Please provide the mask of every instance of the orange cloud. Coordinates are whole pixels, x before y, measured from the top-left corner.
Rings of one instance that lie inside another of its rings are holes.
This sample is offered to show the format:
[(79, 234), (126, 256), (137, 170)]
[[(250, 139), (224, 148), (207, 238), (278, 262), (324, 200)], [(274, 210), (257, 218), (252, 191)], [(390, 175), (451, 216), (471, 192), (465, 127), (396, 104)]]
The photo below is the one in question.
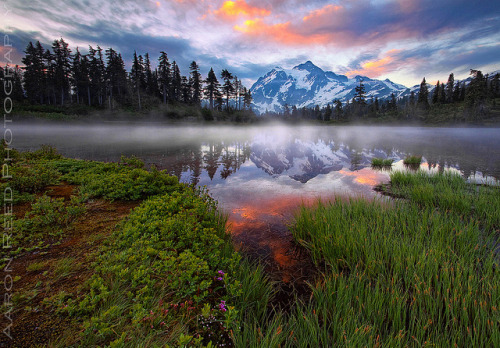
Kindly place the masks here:
[(264, 8), (255, 7), (247, 4), (245, 0), (237, 0), (235, 1), (225, 1), (220, 9), (216, 10), (215, 13), (216, 15), (230, 19), (234, 19), (241, 16), (244, 17), (262, 17), (269, 16), (272, 12)]
[(312, 11), (307, 15), (303, 17), (303, 21), (308, 21), (317, 19), (325, 15), (329, 15), (333, 13), (342, 9), (342, 6), (334, 5), (329, 4), (320, 9)]
[(261, 18), (254, 19), (245, 21), (243, 26), (235, 25), (234, 29), (248, 35), (256, 37), (264, 36), (280, 43), (291, 45), (324, 44), (329, 41), (329, 36), (321, 34), (305, 35), (295, 32), (292, 28), (290, 22), (273, 24), (266, 24)]
[(386, 56), (380, 59), (366, 62), (361, 65), (361, 69), (348, 71), (346, 74), (347, 76), (362, 75), (373, 77), (377, 77), (395, 69), (395, 62), (396, 58), (393, 56), (400, 51), (398, 50), (391, 50), (386, 53)]

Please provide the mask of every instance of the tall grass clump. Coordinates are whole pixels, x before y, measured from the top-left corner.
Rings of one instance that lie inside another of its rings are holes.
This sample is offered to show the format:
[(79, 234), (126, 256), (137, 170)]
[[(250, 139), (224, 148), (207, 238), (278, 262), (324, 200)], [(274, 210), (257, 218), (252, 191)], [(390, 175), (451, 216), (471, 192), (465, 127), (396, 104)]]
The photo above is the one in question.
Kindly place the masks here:
[[(480, 198), (470, 203), (457, 203), (448, 191), (437, 198), (433, 185), (449, 191), (471, 191), (463, 179), (447, 174), (426, 177), (421, 173), (411, 174), (393, 173), (390, 187), (399, 189), (410, 201), (381, 202), (356, 199), (345, 201), (338, 200), (328, 204), (319, 203), (315, 208), (303, 208), (297, 216), (292, 230), (295, 240), (309, 250), (315, 263), (325, 269), (325, 273), (311, 287), (312, 292), (310, 304), (300, 306), (290, 320), (293, 339), (300, 344), (312, 340), (320, 346), (330, 346), (336, 344), (354, 346), (403, 346), (426, 345), (449, 346), (494, 346), (500, 339), (497, 328), (499, 315), (498, 311), (499, 287), (498, 260), (495, 255), (496, 241), (495, 230), (488, 229), (492, 222), (498, 220), (499, 210), (486, 223), (477, 215)], [(425, 186), (421, 195), (413, 188), (417, 182)]]
[(500, 225), (500, 187), (496, 186), (479, 185), (468, 183), (465, 180), (460, 174), (447, 171), (434, 174), (423, 171), (419, 171), (415, 173), (405, 173), (397, 171), (390, 174), (391, 184), (388, 193), (407, 198), (420, 205), (431, 207), (438, 207), (444, 211), (449, 211), (459, 215), (465, 218), (472, 217), (478, 220), (481, 224), (482, 229), (488, 232), (498, 229)]
[(373, 158), (371, 162), (372, 167), (391, 167), (393, 163), (393, 161), (395, 160), (391, 159)]
[(404, 164), (407, 165), (420, 165), (422, 160), (422, 156), (409, 155), (411, 156), (407, 156), (403, 161)]

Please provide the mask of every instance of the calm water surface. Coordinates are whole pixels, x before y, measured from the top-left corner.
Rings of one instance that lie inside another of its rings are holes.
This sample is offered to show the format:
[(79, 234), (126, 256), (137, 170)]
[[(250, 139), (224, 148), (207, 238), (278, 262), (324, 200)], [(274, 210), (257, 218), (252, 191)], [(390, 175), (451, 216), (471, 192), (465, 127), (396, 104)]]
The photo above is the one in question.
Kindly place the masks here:
[(162, 123), (107, 123), (99, 125), (38, 124), (18, 124), (11, 128), (14, 136), (13, 147), (22, 150), (34, 150), (42, 144), (51, 144), (67, 157), (105, 161), (118, 161), (121, 155), (135, 155), (143, 159), (148, 167), (153, 164), (177, 176), (184, 182), (207, 186), (222, 208), (228, 213), (235, 242), (262, 259), (274, 260), (278, 267), (289, 268), (297, 262), (290, 254), (290, 236), (285, 225), (293, 215), (293, 211), (303, 202), (308, 204), (319, 198), (326, 200), (336, 195), (376, 197), (373, 186), (389, 179), (388, 172), (375, 170), (370, 167), (372, 157), (391, 158), (396, 162), (393, 168), (405, 170), (402, 161), (407, 154), (422, 155), (425, 160), (421, 167), (427, 170), (442, 170), (446, 168), (457, 170), (470, 179), (494, 182), (500, 178), (500, 128), (479, 129), (446, 128), (326, 126), (293, 126), (273, 125), (249, 127), (216, 126), (175, 126)]

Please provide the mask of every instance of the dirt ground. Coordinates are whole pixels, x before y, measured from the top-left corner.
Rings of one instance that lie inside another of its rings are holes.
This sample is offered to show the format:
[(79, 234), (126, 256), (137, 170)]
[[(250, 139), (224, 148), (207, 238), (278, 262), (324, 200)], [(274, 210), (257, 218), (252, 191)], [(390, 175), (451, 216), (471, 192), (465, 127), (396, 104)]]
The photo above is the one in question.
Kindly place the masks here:
[[(24, 347), (51, 346), (55, 341), (65, 337), (66, 343), (72, 340), (71, 333), (80, 330), (80, 324), (77, 319), (56, 313), (53, 305), (48, 305), (42, 301), (64, 291), (76, 296), (84, 283), (92, 274), (90, 265), (99, 246), (112, 232), (118, 222), (126, 217), (140, 202), (117, 201), (112, 203), (104, 200), (92, 200), (86, 203), (86, 212), (70, 225), (60, 244), (43, 249), (21, 254), (15, 257), (11, 265), (13, 277), (21, 278), (14, 282), (12, 293), (14, 297), (21, 297), (21, 301), (17, 301), (11, 314), (13, 321), (11, 328), (12, 340), (2, 333), (0, 337), (0, 347)], [(54, 186), (47, 187), (45, 193), (52, 197), (61, 197), (68, 201), (74, 193), (76, 187), (72, 185), (62, 184)], [(30, 208), (30, 203), (14, 206), (15, 217), (21, 218)], [(9, 324), (2, 315), (1, 324), (2, 330)], [(59, 265), (66, 265), (65, 270)]]

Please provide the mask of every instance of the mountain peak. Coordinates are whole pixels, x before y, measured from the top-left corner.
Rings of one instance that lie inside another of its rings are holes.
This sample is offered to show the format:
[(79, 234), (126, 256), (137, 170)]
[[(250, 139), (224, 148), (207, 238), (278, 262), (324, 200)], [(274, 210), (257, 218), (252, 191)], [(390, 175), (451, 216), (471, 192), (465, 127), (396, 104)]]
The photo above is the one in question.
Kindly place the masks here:
[(318, 67), (309, 60), (307, 62), (300, 64), (294, 67), (293, 69), (298, 70), (302, 70), (313, 71), (317, 70), (318, 71), (322, 71), (322, 69)]

